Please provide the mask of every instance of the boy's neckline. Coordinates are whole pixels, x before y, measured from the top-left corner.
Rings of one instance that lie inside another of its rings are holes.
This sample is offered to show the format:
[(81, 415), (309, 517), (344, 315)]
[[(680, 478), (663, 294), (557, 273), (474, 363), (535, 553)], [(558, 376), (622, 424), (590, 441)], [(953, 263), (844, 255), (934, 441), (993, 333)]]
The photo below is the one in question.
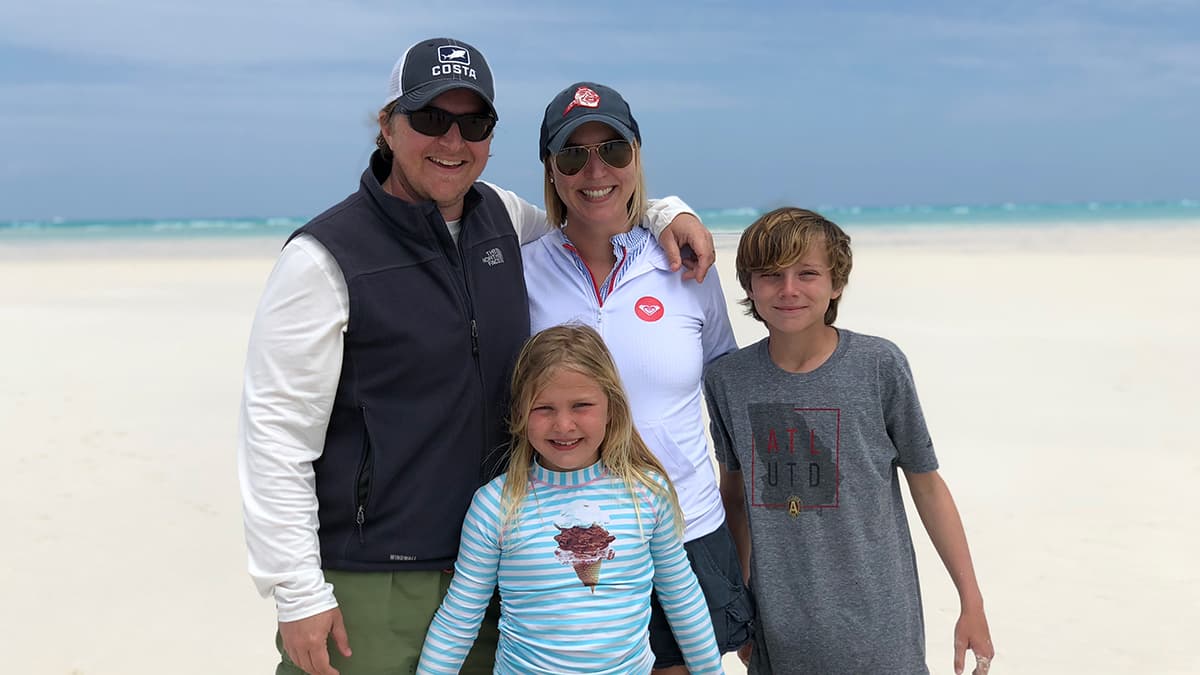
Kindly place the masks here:
[(790, 345), (787, 338), (777, 335), (768, 336), (764, 343), (767, 359), (777, 368), (790, 374), (799, 375), (808, 375), (821, 370), (838, 352), (845, 340), (845, 332), (833, 326), (828, 326), (831, 330), (827, 335), (831, 341), (822, 336), (820, 345), (814, 345), (809, 342), (796, 341)]

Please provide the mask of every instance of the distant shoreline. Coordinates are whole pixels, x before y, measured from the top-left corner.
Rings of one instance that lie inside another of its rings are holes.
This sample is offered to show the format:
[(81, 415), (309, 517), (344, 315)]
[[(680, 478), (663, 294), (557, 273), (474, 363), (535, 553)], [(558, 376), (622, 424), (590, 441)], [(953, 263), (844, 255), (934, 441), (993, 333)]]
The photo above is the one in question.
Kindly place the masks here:
[[(1182, 219), (1114, 222), (1062, 222), (1031, 224), (955, 225), (933, 224), (900, 226), (846, 225), (856, 248), (891, 247), (902, 250), (915, 248), (973, 253), (1039, 253), (1050, 251), (1065, 253), (1111, 252), (1116, 249), (1167, 256), (1200, 254), (1200, 218), (1189, 220)], [(293, 229), (288, 229), (221, 236), (210, 232), (202, 235), (177, 233), (172, 236), (140, 236), (128, 232), (119, 236), (94, 234), (78, 236), (15, 236), (0, 234), (0, 261), (71, 259), (244, 259), (275, 258)], [(714, 229), (713, 234), (722, 255), (734, 256), (740, 232)]]
[[(1157, 201), (952, 205), (907, 205), (880, 207), (864, 206), (796, 205), (814, 209), (848, 229), (1033, 227), (1040, 228), (1071, 226), (1157, 226), (1161, 224), (1200, 224), (1200, 200), (1183, 199), (1171, 201)], [(306, 217), (226, 217), (188, 218), (168, 218), (50, 219), (0, 220), (0, 242), (31, 239), (136, 239), (284, 237), (308, 221)], [(768, 209), (736, 208), (696, 209), (697, 213), (713, 232), (740, 232)]]

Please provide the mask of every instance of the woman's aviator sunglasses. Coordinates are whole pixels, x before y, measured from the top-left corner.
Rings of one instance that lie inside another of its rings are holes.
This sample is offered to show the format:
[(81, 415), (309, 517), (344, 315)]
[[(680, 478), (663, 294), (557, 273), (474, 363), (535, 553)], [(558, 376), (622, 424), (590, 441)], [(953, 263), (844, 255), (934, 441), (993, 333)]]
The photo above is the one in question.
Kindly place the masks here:
[(408, 117), (410, 125), (417, 132), (427, 136), (437, 137), (446, 134), (452, 125), (457, 123), (462, 137), (467, 142), (477, 142), (485, 140), (492, 132), (497, 121), (496, 117), (488, 113), (477, 113), (455, 114), (436, 107), (428, 106), (415, 111), (397, 111)]
[(562, 175), (575, 175), (585, 167), (593, 149), (605, 164), (615, 169), (621, 169), (627, 167), (633, 159), (633, 151), (631, 143), (625, 140), (613, 140), (601, 143), (566, 147), (554, 155), (555, 166)]

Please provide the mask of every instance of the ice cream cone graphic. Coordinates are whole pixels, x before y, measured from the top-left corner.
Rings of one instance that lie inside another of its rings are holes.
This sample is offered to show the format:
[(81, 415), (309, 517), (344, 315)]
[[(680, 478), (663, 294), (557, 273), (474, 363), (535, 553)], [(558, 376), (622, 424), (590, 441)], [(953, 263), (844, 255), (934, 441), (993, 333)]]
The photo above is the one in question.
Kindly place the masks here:
[(585, 503), (575, 504), (560, 515), (555, 524), (560, 533), (553, 537), (558, 544), (555, 555), (561, 564), (571, 566), (579, 579), (593, 594), (599, 581), (602, 562), (615, 558), (615, 553), (609, 545), (616, 539), (602, 524), (608, 522), (607, 516), (594, 505)]
[(579, 579), (585, 586), (589, 587), (593, 594), (595, 591), (595, 587), (599, 580), (600, 571), (603, 560), (597, 560), (593, 562), (580, 562), (573, 565), (575, 571)]

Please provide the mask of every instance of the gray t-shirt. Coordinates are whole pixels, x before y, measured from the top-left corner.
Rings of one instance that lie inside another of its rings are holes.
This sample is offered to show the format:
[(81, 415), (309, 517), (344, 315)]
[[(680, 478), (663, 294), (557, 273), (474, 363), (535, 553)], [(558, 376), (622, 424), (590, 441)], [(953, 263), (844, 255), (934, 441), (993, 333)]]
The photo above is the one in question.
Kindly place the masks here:
[(717, 458), (730, 470), (742, 472), (752, 540), (751, 585), (758, 603), (759, 625), (750, 674), (798, 674), (927, 673), (923, 619), (915, 559), (896, 468), (923, 473), (938, 467), (906, 358), (892, 342), (839, 328), (839, 343), (830, 358), (813, 372), (798, 374), (781, 370), (770, 358), (766, 339), (712, 363), (704, 379)]

